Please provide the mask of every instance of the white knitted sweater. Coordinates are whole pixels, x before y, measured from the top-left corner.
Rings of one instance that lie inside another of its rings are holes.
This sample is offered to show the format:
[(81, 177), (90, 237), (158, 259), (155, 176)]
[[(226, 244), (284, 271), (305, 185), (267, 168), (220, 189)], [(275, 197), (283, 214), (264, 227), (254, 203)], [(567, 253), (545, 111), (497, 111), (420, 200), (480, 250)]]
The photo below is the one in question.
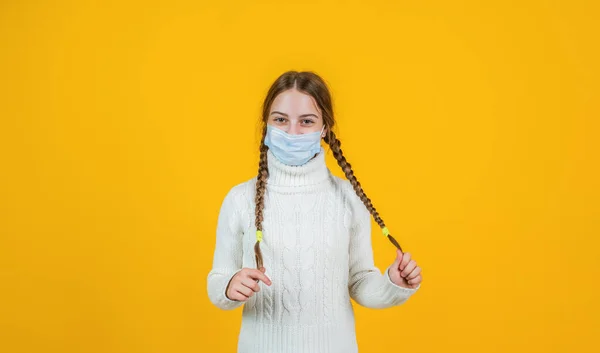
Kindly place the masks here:
[[(350, 298), (363, 306), (371, 308), (386, 308), (402, 304), (417, 290), (400, 287), (391, 281), (387, 269), (382, 273), (374, 264), (371, 240), (371, 215), (355, 193), (349, 181), (333, 176), (325, 164), (325, 151), (321, 147), (321, 153), (302, 166), (289, 166), (280, 162), (268, 151), (269, 176), (265, 194), (263, 229), (263, 239), (260, 243), (267, 275), (272, 281), (271, 287), (259, 281), (260, 290), (248, 299), (243, 307), (241, 326), (238, 339), (238, 353), (329, 353), (333, 352), (346, 353), (358, 352), (353, 309)], [(243, 267), (256, 268), (253, 246), (257, 240), (254, 213), (255, 177), (232, 188), (225, 197), (218, 217), (215, 248), (212, 268), (207, 277), (207, 292), (212, 303), (223, 310), (230, 310), (242, 306), (244, 302), (229, 300), (224, 293), (230, 279)]]

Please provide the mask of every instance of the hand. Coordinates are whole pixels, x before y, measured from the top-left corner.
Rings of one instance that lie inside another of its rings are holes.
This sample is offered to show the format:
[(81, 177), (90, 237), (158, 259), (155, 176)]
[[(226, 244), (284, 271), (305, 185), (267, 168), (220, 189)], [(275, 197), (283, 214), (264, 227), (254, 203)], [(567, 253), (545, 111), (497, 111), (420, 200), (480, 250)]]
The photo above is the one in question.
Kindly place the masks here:
[(413, 289), (418, 287), (422, 280), (421, 269), (411, 257), (411, 253), (403, 253), (397, 248), (397, 256), (395, 261), (390, 268), (388, 272), (391, 280), (396, 284), (402, 287)]
[(247, 301), (254, 293), (259, 291), (260, 289), (258, 282), (262, 281), (270, 286), (272, 283), (268, 277), (263, 273), (267, 270), (262, 266), (259, 272), (259, 269), (245, 268), (235, 274), (229, 282), (225, 292), (227, 298), (231, 300), (240, 301)]

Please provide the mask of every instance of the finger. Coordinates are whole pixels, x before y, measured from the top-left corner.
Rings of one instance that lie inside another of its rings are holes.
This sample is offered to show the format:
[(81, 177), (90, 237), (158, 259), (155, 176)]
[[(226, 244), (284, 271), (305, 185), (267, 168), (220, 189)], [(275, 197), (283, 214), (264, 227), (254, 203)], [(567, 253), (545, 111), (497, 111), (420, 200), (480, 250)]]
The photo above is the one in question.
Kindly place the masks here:
[(252, 269), (248, 271), (248, 276), (253, 279), (258, 279), (262, 281), (268, 285), (271, 285), (271, 282), (269, 278), (262, 272), (256, 269)]
[[(259, 270), (263, 273), (267, 272), (266, 271), (265, 267), (263, 265)], [(254, 279), (253, 281), (257, 283), (261, 280), (258, 279)]]
[(418, 266), (417, 265), (409, 274), (406, 278), (408, 280), (416, 278), (421, 272), (421, 268)]
[(238, 291), (234, 291), (232, 295), (231, 294), (231, 299), (234, 300), (241, 301), (245, 301), (249, 299), (248, 297)]
[(406, 266), (409, 262), (411, 258), (411, 254), (407, 252), (403, 254), (402, 260), (400, 263), (400, 268), (399, 266), (400, 271), (403, 271)]
[(421, 275), (416, 275), (418, 276), (412, 279), (407, 281), (408, 283), (413, 285), (415, 284), (419, 284), (422, 280), (422, 279)]
[(255, 292), (251, 289), (241, 284), (235, 288), (236, 290), (247, 297), (249, 297), (253, 295), (254, 293)]
[(258, 282), (250, 281), (252, 283), (246, 283), (248, 282), (243, 280), (242, 279), (241, 284), (249, 288), (255, 292), (258, 292), (260, 289)]
[(413, 271), (417, 266), (415, 261), (413, 260), (411, 260), (405, 267), (402, 271), (401, 274), (402, 277), (405, 277)]

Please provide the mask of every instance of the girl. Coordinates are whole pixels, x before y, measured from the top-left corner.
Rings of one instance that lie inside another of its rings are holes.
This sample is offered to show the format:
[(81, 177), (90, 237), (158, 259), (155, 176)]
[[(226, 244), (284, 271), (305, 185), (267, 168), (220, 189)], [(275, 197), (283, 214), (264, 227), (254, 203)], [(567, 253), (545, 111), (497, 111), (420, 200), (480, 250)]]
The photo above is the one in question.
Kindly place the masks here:
[[(270, 88), (263, 104), (259, 169), (257, 176), (230, 189), (223, 201), (217, 223), (216, 242), (212, 268), (207, 277), (207, 292), (212, 303), (223, 310), (232, 310), (244, 304), (238, 340), (237, 352), (284, 353), (358, 352), (353, 309), (350, 298), (363, 306), (371, 308), (387, 308), (402, 304), (419, 288), (422, 278), (419, 268), (409, 253), (403, 253), (363, 190), (341, 150), (341, 144), (332, 130), (335, 124), (330, 93), (326, 84), (316, 73), (289, 71), (277, 78)], [(371, 215), (391, 242), (398, 248), (395, 260), (382, 274), (374, 264), (371, 240)], [(320, 143), (322, 138), (328, 145), (348, 180), (332, 175), (325, 163), (325, 152)]]

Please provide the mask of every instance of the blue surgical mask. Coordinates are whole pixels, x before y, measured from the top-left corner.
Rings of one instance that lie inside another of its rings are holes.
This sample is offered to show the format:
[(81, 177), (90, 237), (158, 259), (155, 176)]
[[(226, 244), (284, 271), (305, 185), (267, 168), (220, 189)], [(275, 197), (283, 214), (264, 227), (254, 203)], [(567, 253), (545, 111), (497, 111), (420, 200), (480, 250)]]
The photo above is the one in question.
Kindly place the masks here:
[(316, 154), (320, 152), (321, 148), (320, 141), (325, 125), (321, 131), (305, 134), (292, 135), (271, 125), (267, 125), (267, 130), (264, 143), (281, 163), (294, 166), (302, 165), (306, 163)]

